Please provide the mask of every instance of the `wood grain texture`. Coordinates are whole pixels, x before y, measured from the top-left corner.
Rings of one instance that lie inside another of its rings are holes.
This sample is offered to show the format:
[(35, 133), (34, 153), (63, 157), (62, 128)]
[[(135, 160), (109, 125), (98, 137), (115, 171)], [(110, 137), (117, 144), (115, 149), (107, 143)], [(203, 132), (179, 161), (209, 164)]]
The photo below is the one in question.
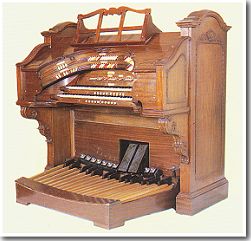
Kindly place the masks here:
[[(80, 194), (73, 192), (56, 188), (55, 187), (25, 178), (16, 179), (16, 188), (17, 202), (23, 204), (27, 205), (31, 203), (50, 208), (94, 221), (95, 225), (108, 229), (117, 227), (123, 225), (126, 220), (170, 208), (175, 207), (175, 197), (178, 192), (178, 186), (173, 187), (171, 190), (167, 188), (163, 189), (163, 187), (157, 187), (162, 191), (156, 192), (152, 191), (146, 195), (139, 195), (139, 199), (131, 199), (128, 197), (126, 202), (121, 202), (117, 200), (97, 197), (95, 195), (89, 196), (84, 193)], [(151, 187), (147, 188), (151, 190)]]
[(97, 157), (98, 158), (102, 158), (118, 163), (120, 154), (119, 152), (120, 140), (132, 140), (141, 142), (145, 142), (149, 143), (150, 149), (150, 166), (160, 168), (164, 171), (174, 166), (179, 166), (179, 156), (175, 152), (174, 147), (174, 140), (172, 136), (161, 134), (158, 130), (141, 127), (130, 127), (130, 132), (126, 127), (117, 125), (102, 124), (94, 123), (83, 122), (77, 121), (75, 125), (75, 132), (76, 154), (79, 155), (82, 153), (86, 153)]

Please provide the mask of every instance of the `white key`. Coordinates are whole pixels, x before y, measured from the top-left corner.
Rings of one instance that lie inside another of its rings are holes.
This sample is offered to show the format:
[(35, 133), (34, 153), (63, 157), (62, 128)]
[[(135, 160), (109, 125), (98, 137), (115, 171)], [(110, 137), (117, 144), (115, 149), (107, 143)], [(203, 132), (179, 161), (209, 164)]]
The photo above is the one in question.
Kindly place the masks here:
[(96, 99), (101, 100), (113, 100), (128, 101), (132, 101), (132, 97), (123, 97), (125, 98), (118, 97), (102, 96), (85, 95), (77, 94), (74, 95), (70, 94), (59, 94), (56, 96), (63, 98), (72, 98), (79, 99), (79, 98), (83, 99), (87, 99), (96, 100)]

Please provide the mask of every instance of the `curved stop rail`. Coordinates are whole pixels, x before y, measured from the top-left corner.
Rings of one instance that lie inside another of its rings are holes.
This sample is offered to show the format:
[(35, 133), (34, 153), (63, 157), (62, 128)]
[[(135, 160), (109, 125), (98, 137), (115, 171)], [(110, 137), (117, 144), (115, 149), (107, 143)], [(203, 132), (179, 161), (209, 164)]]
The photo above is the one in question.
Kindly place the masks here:
[[(111, 41), (114, 43), (144, 43), (150, 39), (155, 33), (162, 32), (153, 24), (151, 14), (151, 9), (137, 10), (123, 6), (118, 8), (102, 9), (97, 10), (87, 14), (79, 14), (78, 19), (75, 44), (79, 45), (80, 44), (86, 45), (104, 43), (111, 43), (110, 39), (106, 41), (104, 40), (101, 41), (101, 33), (110, 32), (117, 32), (115, 39)], [(123, 26), (126, 18), (126, 13), (129, 11), (136, 13), (145, 15), (143, 25), (139, 26)], [(115, 14), (120, 16), (119, 26), (114, 28), (102, 28), (102, 24), (104, 16), (113, 15)], [(96, 16), (99, 15), (97, 27), (96, 29), (89, 29), (85, 27), (84, 23), (84, 19)], [(122, 39), (123, 31), (134, 31), (136, 30), (141, 30), (141, 33), (139, 39), (131, 40), (130, 41), (126, 38)]]

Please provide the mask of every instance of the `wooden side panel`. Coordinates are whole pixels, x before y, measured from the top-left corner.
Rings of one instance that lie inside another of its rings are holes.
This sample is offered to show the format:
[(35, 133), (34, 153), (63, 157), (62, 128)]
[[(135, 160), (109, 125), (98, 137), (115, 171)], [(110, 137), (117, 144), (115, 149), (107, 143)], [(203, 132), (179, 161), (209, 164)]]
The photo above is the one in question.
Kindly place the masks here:
[(167, 90), (166, 88), (167, 94), (167, 103), (177, 103), (186, 101), (187, 95), (187, 63), (186, 59), (184, 55), (180, 55), (175, 64), (168, 69), (167, 76)]
[(99, 158), (110, 160), (116, 163), (119, 161), (120, 140), (129, 140), (149, 143), (150, 153), (150, 166), (160, 168), (164, 171), (173, 166), (179, 166), (179, 156), (175, 153), (174, 148), (174, 140), (172, 136), (161, 133), (160, 130), (141, 127), (132, 127), (108, 124), (94, 123), (82, 121), (75, 121), (75, 140), (76, 154), (87, 153), (95, 156)]
[(19, 92), (20, 90), (19, 96), (22, 97), (19, 101), (24, 101), (22, 100), (29, 101), (34, 101), (35, 99), (36, 94), (40, 91), (40, 82), (37, 76), (37, 75), (36, 71), (25, 72), (23, 71), (21, 72), (20, 73), (20, 87)]
[(220, 15), (215, 12), (208, 10), (192, 12), (188, 17), (178, 22), (178, 26), (182, 28), (181, 32), (183, 36), (189, 36), (191, 39), (189, 49), (190, 60), (189, 81), (189, 103), (190, 107), (189, 120), (189, 163), (181, 163), (181, 185), (180, 192), (176, 199), (177, 212), (187, 214), (193, 214), (227, 197), (228, 187), (226, 178), (224, 176), (224, 151), (225, 107), (226, 56), (226, 43), (227, 32), (230, 27), (226, 25)]
[(198, 63), (196, 93), (196, 161), (196, 167), (195, 171), (196, 175), (196, 179), (198, 179), (214, 175), (220, 175), (223, 171), (223, 165), (222, 140), (223, 136), (222, 109), (222, 99), (223, 95), (222, 82), (222, 78), (223, 78), (221, 69), (225, 67), (221, 66), (224, 62), (221, 45), (215, 44), (200, 44), (198, 47)]

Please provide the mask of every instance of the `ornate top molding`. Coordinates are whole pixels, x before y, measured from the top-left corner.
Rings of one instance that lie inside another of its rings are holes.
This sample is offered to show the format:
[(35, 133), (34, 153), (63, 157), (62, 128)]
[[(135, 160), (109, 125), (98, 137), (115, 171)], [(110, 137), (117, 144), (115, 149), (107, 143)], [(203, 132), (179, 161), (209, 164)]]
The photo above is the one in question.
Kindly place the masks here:
[(19, 66), (23, 66), (29, 64), (39, 53), (39, 52), (45, 48), (49, 48), (50, 44), (46, 43), (41, 43), (43, 44), (39, 44), (35, 47), (33, 49), (30, 53), (22, 62), (16, 63), (17, 68)]
[(184, 19), (177, 22), (176, 23), (178, 27), (183, 28), (194, 28), (201, 24), (205, 19), (211, 17), (216, 19), (219, 25), (224, 31), (228, 31), (231, 27), (226, 25), (226, 24), (222, 18), (219, 14), (213, 11), (209, 10), (199, 10), (201, 11), (196, 11), (189, 14), (188, 17), (184, 18)]
[(47, 31), (45, 31), (41, 32), (41, 35), (44, 36), (51, 36), (51, 35), (59, 33), (66, 29), (66, 28), (71, 27), (77, 27), (77, 24), (73, 22), (62, 22), (64, 23), (60, 23), (51, 28)]

